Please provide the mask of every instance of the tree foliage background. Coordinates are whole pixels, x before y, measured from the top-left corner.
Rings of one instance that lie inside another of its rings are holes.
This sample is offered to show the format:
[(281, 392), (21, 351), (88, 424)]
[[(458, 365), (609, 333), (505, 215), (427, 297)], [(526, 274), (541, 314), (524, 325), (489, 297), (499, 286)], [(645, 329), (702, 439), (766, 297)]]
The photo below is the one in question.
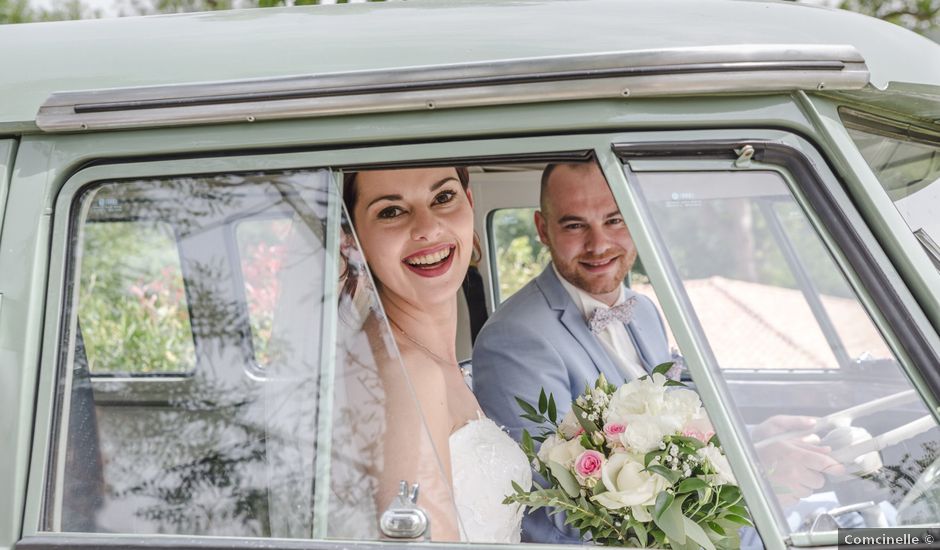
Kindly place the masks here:
[[(838, 7), (880, 18), (905, 27), (940, 41), (940, 0), (840, 0)], [(259, 7), (263, 8), (294, 5), (307, 5), (325, 3), (321, 0), (114, 0), (117, 14), (122, 15), (139, 15), (219, 10), (224, 9)], [(0, 24), (40, 21), (67, 20), (101, 17), (101, 12), (89, 6), (82, 0), (52, 0), (52, 7), (44, 7), (33, 0), (0, 0)], [(350, 0), (334, 0), (329, 3), (346, 3)]]

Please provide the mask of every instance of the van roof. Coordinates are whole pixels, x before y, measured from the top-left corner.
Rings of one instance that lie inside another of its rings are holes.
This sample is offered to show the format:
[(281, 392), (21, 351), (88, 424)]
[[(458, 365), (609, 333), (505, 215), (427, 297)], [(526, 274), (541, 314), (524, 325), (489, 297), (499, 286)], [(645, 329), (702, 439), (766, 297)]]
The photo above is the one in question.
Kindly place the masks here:
[(32, 127), (40, 106), (55, 92), (264, 78), (569, 55), (745, 44), (825, 44), (854, 46), (866, 61), (872, 85), (882, 89), (894, 81), (940, 86), (940, 45), (890, 23), (849, 12), (783, 2), (716, 0), (478, 0), (460, 1), (420, 0), (401, 2), (313, 6), (0, 26), (0, 128)]

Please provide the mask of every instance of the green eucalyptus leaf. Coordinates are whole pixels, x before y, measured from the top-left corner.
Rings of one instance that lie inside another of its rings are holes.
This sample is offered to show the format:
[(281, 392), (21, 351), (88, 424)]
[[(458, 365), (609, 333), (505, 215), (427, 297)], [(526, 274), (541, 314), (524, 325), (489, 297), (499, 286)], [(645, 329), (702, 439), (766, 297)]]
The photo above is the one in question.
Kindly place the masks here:
[(633, 521), (631, 526), (636, 534), (638, 539), (640, 542), (640, 546), (644, 548), (647, 546), (648, 536), (648, 532), (646, 528), (643, 523), (638, 521)]
[(580, 495), (580, 486), (568, 469), (556, 461), (547, 461), (552, 474), (559, 483), (562, 488), (569, 497), (574, 498)]
[(644, 468), (647, 468), (652, 460), (661, 454), (663, 451), (659, 450), (655, 450), (647, 453), (644, 457)]
[(683, 516), (682, 518), (687, 536), (698, 544), (705, 550), (716, 550), (713, 543), (701, 526), (687, 517)]
[(548, 411), (548, 417), (551, 423), (554, 424), (557, 422), (557, 410), (555, 401), (553, 395), (549, 394)]
[(539, 395), (538, 402), (538, 414), (544, 414), (547, 410), (547, 397), (545, 393), (544, 388), (542, 388)]
[(534, 444), (533, 440), (531, 436), (527, 430), (523, 430), (521, 440), (521, 446), (526, 455), (530, 456), (534, 454)]
[[(665, 491), (657, 497), (656, 504), (654, 508), (653, 521), (655, 525), (659, 527), (672, 542), (681, 545), (686, 544), (686, 535), (681, 508), (683, 497), (675, 499)], [(663, 495), (669, 495), (665, 498), (663, 503), (659, 502)], [(672, 500), (666, 504), (665, 500)]]
[(657, 495), (652, 515), (655, 518), (661, 516), (673, 503), (675, 498), (673, 494), (665, 491)]

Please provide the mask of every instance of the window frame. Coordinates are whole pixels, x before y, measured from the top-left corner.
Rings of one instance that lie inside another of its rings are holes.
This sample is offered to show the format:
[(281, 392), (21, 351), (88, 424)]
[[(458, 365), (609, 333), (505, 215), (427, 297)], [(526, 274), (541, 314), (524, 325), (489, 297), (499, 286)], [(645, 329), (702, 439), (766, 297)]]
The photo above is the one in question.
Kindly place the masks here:
[[(833, 208), (811, 221), (817, 228), (833, 224), (832, 217), (848, 217), (858, 230), (859, 219), (818, 151), (808, 142), (783, 131), (750, 129), (577, 134), (355, 147), (308, 152), (264, 154), (258, 151), (212, 158), (212, 173), (306, 169), (332, 167), (339, 182), (341, 169), (399, 165), (483, 164), (501, 162), (583, 158), (586, 153), (595, 155), (631, 228), (652, 284), (660, 297), (664, 312), (683, 351), (692, 354), (689, 368), (720, 434), (733, 435), (736, 427), (720, 397), (696, 343), (696, 337), (677, 299), (645, 221), (612, 143), (635, 143), (633, 150), (700, 150), (718, 146), (720, 163), (728, 165), (730, 144), (765, 142), (782, 144), (784, 152), (768, 147), (764, 161), (783, 163), (798, 157)], [(72, 198), (79, 189), (93, 181), (206, 174), (206, 158), (196, 157), (89, 165), (68, 177), (55, 200), (47, 287), (40, 372), (22, 541), (16, 545), (39, 550), (75, 546), (153, 547), (193, 547), (193, 537), (170, 536), (96, 535), (51, 532), (41, 528), (52, 439), (56, 436), (53, 411), (62, 332), (60, 320), (68, 296), (65, 292), (67, 251), (66, 232)], [(784, 539), (776, 527), (770, 508), (751, 472), (741, 484), (767, 548), (784, 548)], [(326, 540), (236, 539), (198, 537), (200, 547), (262, 546), (266, 548), (330, 548), (350, 543)], [(897, 274), (866, 228), (861, 235), (847, 236), (877, 260), (870, 268), (893, 282)], [(895, 289), (891, 304), (909, 314), (902, 320), (922, 331), (929, 325), (904, 286)], [(741, 437), (722, 437), (729, 456), (737, 466), (745, 461)], [(354, 545), (407, 548), (411, 543), (369, 542)], [(940, 340), (932, 333), (924, 345), (935, 352), (940, 349)], [(808, 213), (816, 210), (801, 194), (797, 200)], [(490, 269), (485, 255), (480, 269)], [(935, 395), (929, 404), (935, 409)]]
[[(899, 276), (814, 146), (800, 137), (782, 132), (751, 131), (752, 139), (743, 139), (729, 131), (714, 131), (708, 138), (694, 132), (677, 132), (688, 139), (615, 144), (612, 153), (622, 167), (620, 173), (613, 172), (618, 183), (614, 192), (630, 227), (643, 227), (637, 245), (653, 284), (665, 289), (660, 295), (664, 312), (670, 322), (701, 396), (719, 434), (731, 433), (738, 437), (747, 431), (736, 409), (724, 405), (733, 403), (724, 385), (721, 373), (679, 277), (666, 252), (665, 244), (654, 229), (650, 212), (640, 195), (636, 172), (646, 171), (735, 170), (771, 170), (780, 174), (808, 221), (820, 238), (899, 361), (901, 368), (936, 416), (937, 385), (924, 375), (937, 356), (937, 334), (914, 302), (907, 289), (897, 283)], [(760, 488), (761, 480), (754, 466), (756, 459), (742, 439), (726, 450), (755, 521), (764, 536), (773, 532), (772, 538), (788, 539), (795, 546), (829, 545), (837, 542), (836, 531), (813, 534), (783, 532), (785, 522), (773, 500)], [(737, 161), (744, 145), (751, 145), (755, 150), (754, 160)], [(717, 420), (712, 412), (717, 407), (725, 413)], [(760, 496), (761, 506), (755, 510), (755, 496)], [(722, 434), (722, 443), (728, 448), (729, 439)]]

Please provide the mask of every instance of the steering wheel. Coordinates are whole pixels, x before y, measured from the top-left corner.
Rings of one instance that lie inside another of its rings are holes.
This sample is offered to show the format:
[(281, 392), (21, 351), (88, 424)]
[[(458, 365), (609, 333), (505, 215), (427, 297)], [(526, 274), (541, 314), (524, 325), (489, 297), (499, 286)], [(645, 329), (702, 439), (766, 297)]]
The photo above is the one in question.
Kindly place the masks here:
[[(759, 450), (774, 443), (802, 438), (808, 435), (819, 434), (823, 436), (823, 443), (833, 449), (830, 456), (847, 467), (850, 474), (861, 475), (875, 472), (883, 467), (878, 452), (937, 426), (936, 419), (929, 413), (919, 418), (874, 436), (859, 428), (852, 427), (852, 422), (856, 419), (911, 402), (917, 402), (919, 398), (915, 390), (910, 389), (855, 405), (819, 418), (813, 427), (803, 430), (793, 430), (777, 434), (755, 442), (755, 448)], [(940, 514), (940, 500), (934, 494), (940, 485), (940, 458), (937, 458), (919, 477), (897, 506), (898, 525), (916, 523), (921, 516), (935, 518)], [(845, 511), (878, 511), (874, 502), (864, 502), (829, 510), (826, 515), (834, 510)], [(831, 481), (836, 481), (837, 477), (830, 476)]]
[[(919, 400), (914, 388), (879, 398), (832, 413), (819, 419), (811, 429), (784, 432), (755, 442), (755, 447), (758, 449), (776, 442), (801, 438), (813, 434), (830, 432), (837, 429), (850, 427), (853, 420), (899, 405)], [(872, 452), (876, 452), (926, 431), (937, 425), (931, 414), (927, 414), (915, 420), (883, 433), (835, 450), (830, 455), (840, 462), (847, 463)]]

